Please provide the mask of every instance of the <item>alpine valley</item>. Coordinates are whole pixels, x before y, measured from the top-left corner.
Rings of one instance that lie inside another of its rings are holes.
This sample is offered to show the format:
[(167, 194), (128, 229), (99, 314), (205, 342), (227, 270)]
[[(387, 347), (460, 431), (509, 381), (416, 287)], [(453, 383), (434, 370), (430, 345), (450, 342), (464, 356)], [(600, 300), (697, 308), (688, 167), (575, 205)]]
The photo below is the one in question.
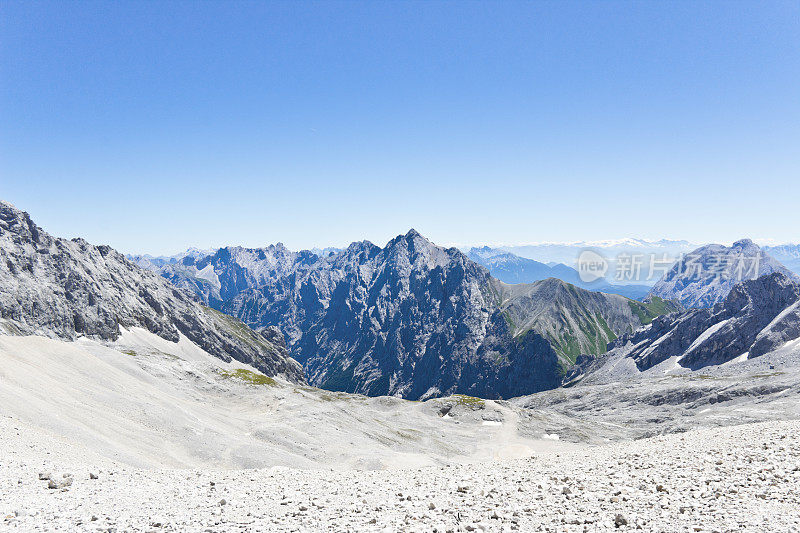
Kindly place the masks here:
[(371, 396), (390, 395), (417, 400), (459, 393), (488, 398), (507, 398), (557, 387), (578, 356), (603, 354), (609, 342), (681, 306), (657, 297), (641, 303), (618, 295), (587, 291), (553, 277), (527, 284), (505, 284), (457, 249), (437, 247), (413, 229), (381, 247), (365, 241), (353, 243), (346, 249), (322, 256), (306, 251), (293, 253), (280, 244), (258, 249), (226, 247), (202, 257), (191, 252), (177, 261), (159, 265), (135, 256), (130, 258), (157, 271), (176, 286), (194, 294), (206, 304), (240, 320), (257, 330), (275, 325), (285, 334), (290, 354), (303, 364), (310, 384), (330, 390), (360, 393)]
[[(571, 267), (485, 247), (467, 250), (439, 247), (413, 229), (380, 246), (363, 240), (345, 247), (293, 252), (280, 243), (259, 248), (192, 249), (172, 257), (124, 256), (108, 246), (51, 236), (20, 209), (0, 202), (0, 449), (1, 527), (19, 530), (136, 531), (383, 531), (568, 531), (638, 529), (650, 531), (755, 531), (799, 529), (800, 449), (793, 438), (800, 425), (800, 285), (795, 274), (750, 240), (689, 250), (695, 270), (676, 262), (653, 287), (635, 288), (635, 300), (620, 294), (632, 287), (605, 283), (586, 287)], [(713, 269), (738, 260), (758, 265), (747, 272)]]
[(800, 210), (800, 1), (636, 1), (270, 0), (41, 2), (0, 0), (0, 533), (800, 533)]

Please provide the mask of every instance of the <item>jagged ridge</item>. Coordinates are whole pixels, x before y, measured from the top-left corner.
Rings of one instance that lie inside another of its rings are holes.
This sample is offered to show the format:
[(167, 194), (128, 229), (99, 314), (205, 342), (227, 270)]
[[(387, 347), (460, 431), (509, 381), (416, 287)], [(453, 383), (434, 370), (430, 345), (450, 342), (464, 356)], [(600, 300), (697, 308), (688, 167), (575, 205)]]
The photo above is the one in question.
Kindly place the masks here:
[(231, 358), (251, 364), (269, 376), (279, 375), (296, 382), (304, 381), (301, 367), (291, 358), (273, 329), (264, 334), (255, 332), (237, 320), (204, 307), (157, 275), (139, 268), (109, 246), (94, 246), (81, 239), (66, 240), (52, 237), (34, 224), (28, 214), (0, 201), (0, 313), (6, 331), (22, 334), (35, 334), (70, 339), (83, 335), (108, 340), (117, 339), (120, 327), (142, 327), (170, 341), (177, 341), (181, 333), (208, 352), (228, 362)]
[(586, 376), (601, 375), (626, 359), (632, 361), (638, 371), (646, 371), (672, 358), (679, 367), (695, 370), (714, 365), (719, 365), (740, 357), (752, 359), (777, 349), (787, 342), (800, 337), (800, 285), (782, 273), (776, 272), (753, 280), (748, 280), (734, 286), (725, 301), (712, 308), (694, 309), (681, 313), (658, 317), (647, 327), (620, 338), (611, 345), (608, 355), (584, 369)]
[[(435, 246), (413, 229), (380, 247), (366, 241), (354, 243), (340, 253), (293, 262), (292, 267), (264, 280), (263, 285), (246, 289), (220, 307), (254, 327), (276, 322), (286, 335), (293, 355), (304, 364), (311, 383), (326, 388), (373, 395), (392, 394), (415, 399), (458, 392), (489, 397), (507, 397), (558, 386), (564, 373), (580, 353), (604, 353), (607, 342), (651, 320), (656, 314), (653, 307), (618, 296), (592, 293), (552, 280), (529, 285), (512, 286), (501, 283), (455, 248), (447, 249)], [(564, 291), (547, 290), (555, 282), (562, 284)], [(216, 271), (227, 272), (231, 266), (217, 265)]]

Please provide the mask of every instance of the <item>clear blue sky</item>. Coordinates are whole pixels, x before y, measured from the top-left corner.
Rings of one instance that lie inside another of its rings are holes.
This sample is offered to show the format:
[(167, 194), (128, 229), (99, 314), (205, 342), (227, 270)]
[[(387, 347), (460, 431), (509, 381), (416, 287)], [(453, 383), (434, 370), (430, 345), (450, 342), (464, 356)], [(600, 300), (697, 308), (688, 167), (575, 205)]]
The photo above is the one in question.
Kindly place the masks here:
[(342, 244), (366, 238), (380, 244), (413, 226), (438, 243), (559, 241), (626, 237), (683, 238), (693, 241), (730, 241), (745, 236), (800, 242), (800, 1), (647, 2), (249, 2), (12, 2), (0, 1), (0, 197), (26, 210), (49, 232), (112, 245), (125, 252), (173, 253), (189, 246), (258, 245), (281, 241), (294, 248)]

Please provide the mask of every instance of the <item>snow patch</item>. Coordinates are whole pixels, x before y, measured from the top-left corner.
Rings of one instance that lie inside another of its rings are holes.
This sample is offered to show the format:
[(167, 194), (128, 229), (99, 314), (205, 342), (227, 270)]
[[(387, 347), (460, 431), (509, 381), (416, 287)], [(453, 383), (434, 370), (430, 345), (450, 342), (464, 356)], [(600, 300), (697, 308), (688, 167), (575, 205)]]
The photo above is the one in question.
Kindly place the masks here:
[(699, 336), (695, 340), (685, 352), (687, 354), (691, 352), (712, 336), (712, 335), (718, 331), (727, 323), (732, 319), (726, 319), (712, 326), (707, 329)]

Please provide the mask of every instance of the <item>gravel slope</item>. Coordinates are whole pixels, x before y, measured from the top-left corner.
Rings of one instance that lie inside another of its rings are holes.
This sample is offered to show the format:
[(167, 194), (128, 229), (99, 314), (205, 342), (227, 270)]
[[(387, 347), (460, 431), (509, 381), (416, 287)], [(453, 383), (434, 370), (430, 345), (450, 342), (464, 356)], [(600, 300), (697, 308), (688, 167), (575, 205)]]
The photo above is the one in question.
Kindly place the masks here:
[[(800, 445), (794, 438), (800, 428), (796, 420), (693, 431), (689, 433), (559, 453), (544, 453), (528, 459), (405, 470), (358, 471), (294, 470), (285, 468), (215, 471), (136, 469), (113, 463), (76, 446), (50, 439), (6, 416), (0, 422), (0, 445), (5, 451), (0, 460), (0, 491), (3, 495), (0, 528), (21, 531), (443, 531), (605, 531), (642, 529), (648, 531), (796, 531), (800, 529)], [(39, 480), (40, 472), (63, 484), (63, 473), (73, 474), (70, 487), (49, 489), (47, 480)]]
[(253, 379), (253, 367), (217, 359), (184, 338), (174, 344), (142, 329), (130, 329), (111, 344), (85, 339), (69, 342), (42, 337), (0, 336), (0, 531), (592, 531), (640, 529), (647, 531), (800, 531), (800, 454), (799, 347), (792, 344), (755, 360), (726, 364), (697, 377), (655, 368), (620, 388), (619, 384), (573, 387), (504, 402), (458, 397), (418, 402), (333, 393), (276, 380), (255, 384), (239, 378), (239, 371)]
[(275, 466), (302, 468), (372, 469), (425, 466), (456, 462), (519, 457), (553, 446), (554, 441), (544, 438), (567, 428), (571, 422), (537, 417), (534, 413), (512, 408), (505, 403), (462, 397), (416, 402), (387, 397), (376, 398), (325, 391), (253, 374), (254, 369), (236, 361), (225, 362), (206, 353), (185, 338), (174, 344), (140, 328), (124, 331), (118, 340), (107, 345), (88, 339), (71, 342), (32, 336), (26, 337), (0, 335), (0, 416), (11, 416), (35, 428), (83, 446), (107, 458), (136, 467), (226, 468), (259, 468)]

